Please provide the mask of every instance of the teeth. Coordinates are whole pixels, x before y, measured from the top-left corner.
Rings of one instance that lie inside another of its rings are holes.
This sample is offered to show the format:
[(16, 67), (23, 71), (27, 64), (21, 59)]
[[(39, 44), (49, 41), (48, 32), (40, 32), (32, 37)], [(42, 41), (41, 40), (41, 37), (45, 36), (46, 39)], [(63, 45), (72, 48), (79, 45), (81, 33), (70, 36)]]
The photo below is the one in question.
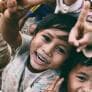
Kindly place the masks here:
[(38, 55), (38, 58), (42, 60), (43, 61), (44, 61), (42, 57)]
[(47, 64), (49, 64), (49, 62), (43, 57), (39, 54), (37, 54), (38, 58), (43, 62)]

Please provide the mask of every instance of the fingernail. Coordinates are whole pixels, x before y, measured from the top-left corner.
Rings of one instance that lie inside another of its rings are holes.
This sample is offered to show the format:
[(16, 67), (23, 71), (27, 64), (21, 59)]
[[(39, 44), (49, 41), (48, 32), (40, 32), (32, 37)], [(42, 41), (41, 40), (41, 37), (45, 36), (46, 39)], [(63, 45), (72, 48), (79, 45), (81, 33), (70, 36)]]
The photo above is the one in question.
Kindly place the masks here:
[(81, 50), (79, 49), (77, 49), (78, 54)]

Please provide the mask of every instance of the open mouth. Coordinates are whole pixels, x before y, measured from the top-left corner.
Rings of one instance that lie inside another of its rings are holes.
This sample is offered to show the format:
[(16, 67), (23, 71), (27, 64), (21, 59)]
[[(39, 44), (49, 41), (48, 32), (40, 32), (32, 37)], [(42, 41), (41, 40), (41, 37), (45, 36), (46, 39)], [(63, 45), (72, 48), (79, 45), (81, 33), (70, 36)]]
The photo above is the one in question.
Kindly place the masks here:
[(41, 63), (46, 64), (50, 64), (50, 62), (48, 62), (48, 60), (42, 55), (40, 53), (36, 52), (37, 59), (39, 62), (39, 59)]

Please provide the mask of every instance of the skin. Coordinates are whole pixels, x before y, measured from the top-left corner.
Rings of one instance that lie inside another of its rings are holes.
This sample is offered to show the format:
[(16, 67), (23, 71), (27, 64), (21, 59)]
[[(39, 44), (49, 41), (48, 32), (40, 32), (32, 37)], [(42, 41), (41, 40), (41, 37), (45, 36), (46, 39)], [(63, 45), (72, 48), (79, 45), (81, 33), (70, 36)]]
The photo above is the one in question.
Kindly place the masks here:
[(90, 40), (91, 38), (89, 37), (92, 37), (92, 17), (89, 16), (92, 16), (92, 12), (91, 14), (92, 10), (90, 8), (90, 2), (87, 0), (83, 2), (85, 3), (84, 4), (80, 14), (77, 21), (75, 25), (72, 29), (69, 36), (69, 43), (77, 47), (77, 51), (80, 52), (81, 51), (87, 46), (91, 44), (92, 44), (92, 41)]
[(78, 65), (70, 72), (68, 79), (68, 92), (92, 92), (92, 66), (86, 67), (88, 66)]
[(47, 3), (48, 2), (52, 4), (54, 4), (52, 3), (56, 1), (55, 0), (51, 1), (53, 0), (49, 1), (51, 0), (0, 0), (0, 8), (5, 9), (7, 8), (7, 5), (11, 4), (13, 2), (19, 3), (17, 4), (24, 7), (28, 6), (32, 7), (37, 5), (40, 4)]
[[(67, 92), (92, 92), (92, 66), (87, 66), (89, 67), (82, 65), (78, 64), (75, 68), (71, 70), (68, 77), (67, 88)], [(61, 92), (63, 91), (59, 90), (60, 84), (61, 86), (64, 80), (63, 78), (57, 77), (56, 78), (52, 83), (50, 87), (45, 91), (48, 92)]]
[[(3, 0), (5, 1), (1, 0), (0, 1), (0, 8), (5, 9), (7, 8), (7, 3), (8, 5), (13, 2), (17, 2), (19, 6), (20, 5), (24, 6), (28, 6), (32, 7), (36, 5), (45, 3), (49, 3), (53, 4), (53, 1), (55, 4), (55, 0)], [(64, 0), (64, 3), (68, 5), (71, 5), (77, 1), (78, 0)]]
[[(68, 33), (63, 31), (58, 30), (60, 29), (51, 28), (49, 29), (45, 29), (38, 33), (37, 33), (35, 37), (33, 37), (30, 48), (30, 52), (31, 62), (30, 60), (31, 65), (36, 72), (45, 70), (49, 68), (59, 68), (60, 65), (67, 59), (68, 55), (69, 46), (66, 40), (63, 39), (66, 39), (68, 37)], [(61, 40), (60, 38), (61, 35)]]
[(34, 23), (30, 25), (29, 30), (28, 30), (31, 36), (33, 36), (34, 32), (34, 30), (35, 30), (37, 25)]

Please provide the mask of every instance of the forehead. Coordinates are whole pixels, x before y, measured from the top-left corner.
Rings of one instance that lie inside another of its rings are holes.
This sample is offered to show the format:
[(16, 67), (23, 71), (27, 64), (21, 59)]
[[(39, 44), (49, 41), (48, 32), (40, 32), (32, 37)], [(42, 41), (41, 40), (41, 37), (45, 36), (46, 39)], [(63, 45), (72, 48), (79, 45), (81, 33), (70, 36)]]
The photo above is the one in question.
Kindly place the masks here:
[(91, 76), (92, 79), (92, 66), (86, 66), (78, 64), (73, 70), (72, 72), (77, 73), (78, 73), (81, 74), (79, 73), (86, 75)]

